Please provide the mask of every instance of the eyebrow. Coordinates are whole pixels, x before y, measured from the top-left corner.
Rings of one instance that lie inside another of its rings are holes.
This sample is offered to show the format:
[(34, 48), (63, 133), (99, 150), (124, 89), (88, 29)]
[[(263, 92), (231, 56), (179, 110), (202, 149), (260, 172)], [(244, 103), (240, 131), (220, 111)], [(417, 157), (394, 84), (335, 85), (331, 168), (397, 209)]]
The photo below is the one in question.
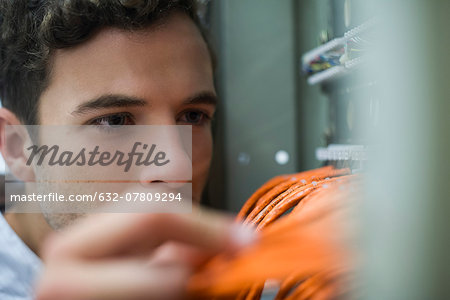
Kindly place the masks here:
[(215, 93), (211, 92), (201, 92), (183, 101), (183, 104), (187, 105), (202, 104), (212, 105), (216, 106), (218, 102), (218, 99)]
[[(81, 115), (93, 111), (107, 108), (130, 107), (140, 107), (148, 105), (146, 101), (142, 99), (130, 96), (112, 94), (110, 95), (104, 95), (81, 104), (70, 114), (75, 115)], [(201, 92), (191, 97), (190, 97), (183, 101), (183, 105), (188, 105), (203, 104), (212, 105), (216, 106), (218, 102), (217, 96), (212, 92)]]
[(88, 101), (84, 103), (79, 105), (71, 114), (76, 115), (84, 114), (88, 112), (93, 110), (97, 110), (106, 108), (127, 107), (146, 106), (147, 102), (141, 99), (134, 97), (122, 95), (104, 95), (97, 98)]

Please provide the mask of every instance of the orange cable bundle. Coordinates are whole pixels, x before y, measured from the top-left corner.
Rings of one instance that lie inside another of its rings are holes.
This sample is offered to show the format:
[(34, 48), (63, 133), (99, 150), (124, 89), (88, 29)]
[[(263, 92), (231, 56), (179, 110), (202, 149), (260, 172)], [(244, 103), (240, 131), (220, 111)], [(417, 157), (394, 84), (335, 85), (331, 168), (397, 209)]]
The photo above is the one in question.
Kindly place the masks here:
[(358, 175), (346, 175), (350, 170), (335, 170), (331, 166), (301, 173), (276, 177), (265, 184), (250, 198), (239, 214), (238, 220), (255, 225), (259, 236), (257, 243), (242, 250), (233, 257), (222, 255), (217, 256), (196, 272), (190, 281), (188, 288), (190, 293), (194, 298), (215, 299), (260, 299), (266, 280), (275, 280), (281, 283), (276, 299), (333, 299), (348, 292), (348, 286), (344, 285), (354, 265), (353, 256), (349, 243), (354, 234), (351, 222), (356, 195), (360, 193), (360, 180)]
[(237, 219), (239, 221), (246, 220), (243, 222), (247, 223), (251, 221), (255, 222), (254, 217), (272, 201), (284, 196), (284, 194), (292, 191), (292, 187), (302, 186), (326, 178), (348, 174), (350, 170), (346, 169), (336, 170), (331, 166), (327, 166), (321, 168), (289, 175), (284, 175), (278, 176), (268, 181), (251, 196), (244, 205), (238, 214)]

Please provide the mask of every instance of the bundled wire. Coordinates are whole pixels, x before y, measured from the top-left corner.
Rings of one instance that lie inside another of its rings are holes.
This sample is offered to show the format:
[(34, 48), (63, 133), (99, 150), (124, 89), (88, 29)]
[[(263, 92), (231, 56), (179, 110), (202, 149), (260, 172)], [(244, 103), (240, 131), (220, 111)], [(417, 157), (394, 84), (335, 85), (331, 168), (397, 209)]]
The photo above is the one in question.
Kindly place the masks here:
[(307, 74), (313, 74), (341, 64), (340, 60), (341, 58), (345, 53), (345, 47), (341, 47), (337, 48), (317, 56), (316, 56), (314, 60), (312, 60), (304, 70)]
[(295, 174), (279, 176), (268, 181), (250, 197), (238, 215), (237, 221), (253, 225), (259, 236), (258, 242), (242, 250), (233, 257), (220, 255), (211, 260), (192, 277), (188, 287), (190, 294), (196, 299), (259, 299), (267, 282), (278, 282), (279, 289), (275, 299), (333, 299), (349, 292), (349, 276), (354, 265), (353, 254), (348, 243), (353, 235), (353, 226), (348, 226), (353, 216), (353, 206), (356, 196), (360, 191), (360, 180), (358, 175), (349, 175), (349, 169), (335, 169), (331, 166)]
[(315, 74), (336, 66), (346, 66), (346, 63), (354, 59), (362, 57), (373, 45), (370, 38), (367, 33), (363, 34), (361, 33), (348, 38), (347, 40), (343, 41), (334, 47), (316, 56), (303, 66), (304, 73), (311, 75)]

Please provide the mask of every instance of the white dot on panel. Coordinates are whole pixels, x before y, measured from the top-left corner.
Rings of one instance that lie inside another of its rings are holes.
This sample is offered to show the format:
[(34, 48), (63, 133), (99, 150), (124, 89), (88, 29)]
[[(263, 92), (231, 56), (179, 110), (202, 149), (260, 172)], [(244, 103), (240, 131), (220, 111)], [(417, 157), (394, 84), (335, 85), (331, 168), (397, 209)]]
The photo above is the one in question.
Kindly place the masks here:
[(288, 152), (283, 150), (280, 150), (276, 152), (275, 156), (275, 160), (278, 164), (283, 165), (287, 164), (289, 161), (289, 157), (290, 159)]
[(239, 164), (244, 165), (248, 165), (250, 162), (250, 155), (248, 153), (242, 152), (238, 154), (238, 160)]

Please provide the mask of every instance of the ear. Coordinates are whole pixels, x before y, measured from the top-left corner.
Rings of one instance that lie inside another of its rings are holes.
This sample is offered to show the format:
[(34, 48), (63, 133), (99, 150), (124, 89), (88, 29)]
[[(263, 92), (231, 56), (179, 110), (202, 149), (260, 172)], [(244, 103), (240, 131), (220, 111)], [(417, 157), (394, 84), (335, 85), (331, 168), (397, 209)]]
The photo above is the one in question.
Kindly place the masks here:
[[(25, 145), (29, 144), (29, 140), (30, 140), (25, 127), (12, 112), (4, 108), (0, 108), (0, 151), (11, 173), (20, 180), (25, 182), (30, 181), (34, 181), (35, 177), (33, 167), (26, 164), (27, 160), (24, 149)], [(18, 125), (16, 126), (9, 126), (11, 125)]]

